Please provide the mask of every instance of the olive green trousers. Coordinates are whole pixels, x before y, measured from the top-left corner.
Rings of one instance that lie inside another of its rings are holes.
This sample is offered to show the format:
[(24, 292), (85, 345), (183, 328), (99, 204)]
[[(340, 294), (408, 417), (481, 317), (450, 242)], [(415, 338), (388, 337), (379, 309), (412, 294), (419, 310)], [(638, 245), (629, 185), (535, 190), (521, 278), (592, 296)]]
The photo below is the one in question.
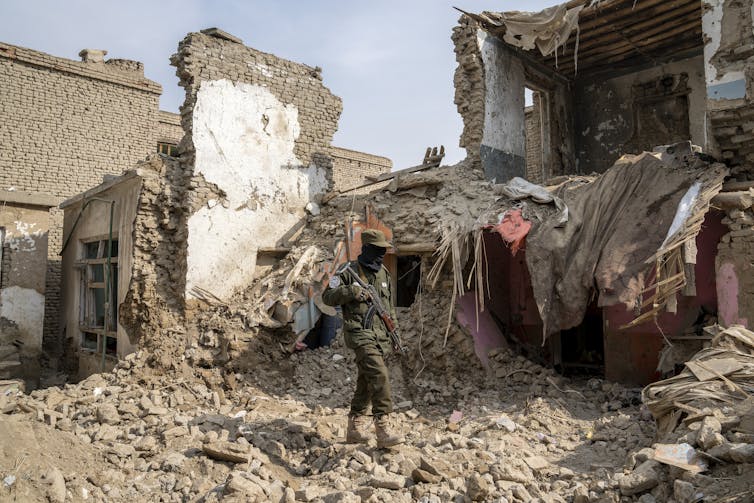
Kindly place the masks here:
[(382, 351), (376, 343), (368, 343), (354, 348), (358, 373), (356, 388), (351, 404), (350, 415), (362, 415), (366, 413), (369, 404), (371, 403), (373, 416), (380, 416), (392, 412), (392, 401), (388, 369), (385, 363)]

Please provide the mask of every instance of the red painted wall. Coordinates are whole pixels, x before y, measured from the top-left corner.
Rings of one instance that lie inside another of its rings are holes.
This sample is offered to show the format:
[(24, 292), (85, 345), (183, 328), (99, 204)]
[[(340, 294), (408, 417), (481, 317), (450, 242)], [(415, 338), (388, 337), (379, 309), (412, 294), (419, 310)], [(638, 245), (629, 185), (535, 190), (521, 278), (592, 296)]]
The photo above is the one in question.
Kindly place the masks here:
[(693, 325), (700, 313), (702, 306), (714, 313), (717, 309), (717, 301), (715, 263), (718, 243), (723, 235), (728, 232), (727, 227), (722, 224), (722, 214), (711, 210), (706, 217), (701, 231), (697, 237), (697, 263), (695, 269), (697, 295), (692, 297), (678, 296), (678, 309), (676, 314), (664, 313), (657, 318), (657, 322), (651, 321), (626, 329), (618, 328), (634, 319), (634, 314), (626, 310), (624, 305), (616, 305), (603, 308), (604, 327), (606, 379), (619, 382), (641, 385), (648, 384), (659, 377), (656, 371), (658, 355), (664, 344), (662, 333), (669, 337), (682, 335), (686, 329)]
[[(605, 355), (605, 377), (610, 380), (631, 384), (643, 385), (657, 379), (656, 368), (660, 351), (664, 343), (662, 332), (667, 336), (680, 335), (696, 321), (702, 306), (713, 312), (717, 310), (717, 300), (715, 270), (715, 259), (718, 243), (728, 229), (722, 224), (722, 213), (710, 211), (697, 238), (698, 255), (695, 269), (697, 292), (696, 297), (678, 297), (678, 310), (676, 314), (664, 313), (659, 316), (656, 323), (652, 321), (627, 329), (618, 328), (634, 319), (634, 313), (626, 310), (624, 304), (603, 308)], [(523, 345), (548, 357), (549, 345), (542, 347), (542, 325), (533, 295), (530, 278), (525, 260), (525, 247), (513, 257), (498, 234), (488, 233), (484, 237), (488, 262), (489, 287), (491, 298), (487, 307), (493, 316)], [(568, 340), (562, 339), (561, 344), (567, 344)]]

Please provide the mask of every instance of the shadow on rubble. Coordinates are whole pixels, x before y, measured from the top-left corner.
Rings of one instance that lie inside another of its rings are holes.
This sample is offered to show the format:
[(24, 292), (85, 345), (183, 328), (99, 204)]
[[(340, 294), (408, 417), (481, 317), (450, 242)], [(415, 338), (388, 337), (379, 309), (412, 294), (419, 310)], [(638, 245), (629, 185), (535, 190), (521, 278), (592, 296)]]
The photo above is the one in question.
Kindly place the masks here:
[[(236, 456), (249, 458), (249, 468), (253, 471), (262, 466), (271, 471), (271, 475), (278, 480), (288, 480), (292, 478), (313, 475), (331, 470), (337, 465), (338, 459), (334, 444), (330, 439), (337, 437), (341, 433), (333, 430), (328, 423), (321, 421), (311, 423), (305, 420), (297, 421), (293, 418), (282, 418), (266, 421), (246, 421), (244, 415), (233, 417), (216, 414), (206, 414), (193, 419), (189, 425), (198, 427), (208, 440), (203, 451), (206, 455), (218, 461), (230, 461)], [(244, 437), (250, 446), (244, 447), (236, 439)], [(225, 439), (236, 440), (228, 444), (224, 443)]]

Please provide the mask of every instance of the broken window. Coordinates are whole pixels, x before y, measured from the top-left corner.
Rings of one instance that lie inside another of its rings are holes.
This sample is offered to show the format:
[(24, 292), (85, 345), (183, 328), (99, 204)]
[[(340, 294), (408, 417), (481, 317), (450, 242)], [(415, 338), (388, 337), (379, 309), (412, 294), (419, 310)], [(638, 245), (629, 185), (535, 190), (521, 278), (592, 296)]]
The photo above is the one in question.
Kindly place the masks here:
[(118, 280), (118, 240), (112, 240), (109, 252), (107, 239), (99, 239), (92, 241), (84, 242), (82, 257), (78, 264), (81, 272), (80, 311), (81, 349), (88, 351), (100, 353), (104, 350), (107, 355), (115, 356), (117, 347), (117, 302)]
[(170, 143), (164, 142), (158, 142), (157, 147), (157, 152), (163, 154), (167, 155), (171, 157), (178, 157), (178, 148), (177, 144)]
[(421, 257), (417, 255), (397, 256), (397, 284), (396, 307), (410, 307), (413, 303), (419, 287), (421, 275)]

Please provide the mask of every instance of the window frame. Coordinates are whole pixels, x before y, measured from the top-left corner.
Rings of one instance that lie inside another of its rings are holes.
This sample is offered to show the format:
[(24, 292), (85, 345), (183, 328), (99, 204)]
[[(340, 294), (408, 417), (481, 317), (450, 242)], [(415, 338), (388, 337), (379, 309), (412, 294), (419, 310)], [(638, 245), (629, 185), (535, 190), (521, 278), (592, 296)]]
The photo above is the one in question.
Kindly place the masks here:
[(165, 141), (157, 141), (157, 151), (158, 153), (166, 155), (170, 157), (178, 157), (178, 146), (177, 144)]
[[(110, 276), (106, 275), (107, 259), (106, 252), (108, 240), (107, 236), (90, 237), (81, 241), (79, 258), (74, 265), (79, 271), (80, 282), (79, 293), (79, 350), (85, 352), (93, 354), (102, 354), (104, 348), (106, 358), (117, 359), (117, 304), (119, 277), (118, 252), (119, 248), (118, 237), (114, 235), (111, 242), (111, 250), (116, 252), (110, 259)], [(98, 324), (95, 290), (102, 290), (106, 296), (107, 284), (105, 277), (110, 278), (110, 303), (104, 298), (103, 305), (104, 312), (102, 324)], [(98, 243), (96, 257), (87, 259), (88, 246), (92, 243)], [(102, 265), (102, 281), (95, 279), (96, 275), (93, 271), (93, 266)], [(105, 324), (109, 329), (105, 332)], [(96, 345), (91, 343), (96, 339)]]

